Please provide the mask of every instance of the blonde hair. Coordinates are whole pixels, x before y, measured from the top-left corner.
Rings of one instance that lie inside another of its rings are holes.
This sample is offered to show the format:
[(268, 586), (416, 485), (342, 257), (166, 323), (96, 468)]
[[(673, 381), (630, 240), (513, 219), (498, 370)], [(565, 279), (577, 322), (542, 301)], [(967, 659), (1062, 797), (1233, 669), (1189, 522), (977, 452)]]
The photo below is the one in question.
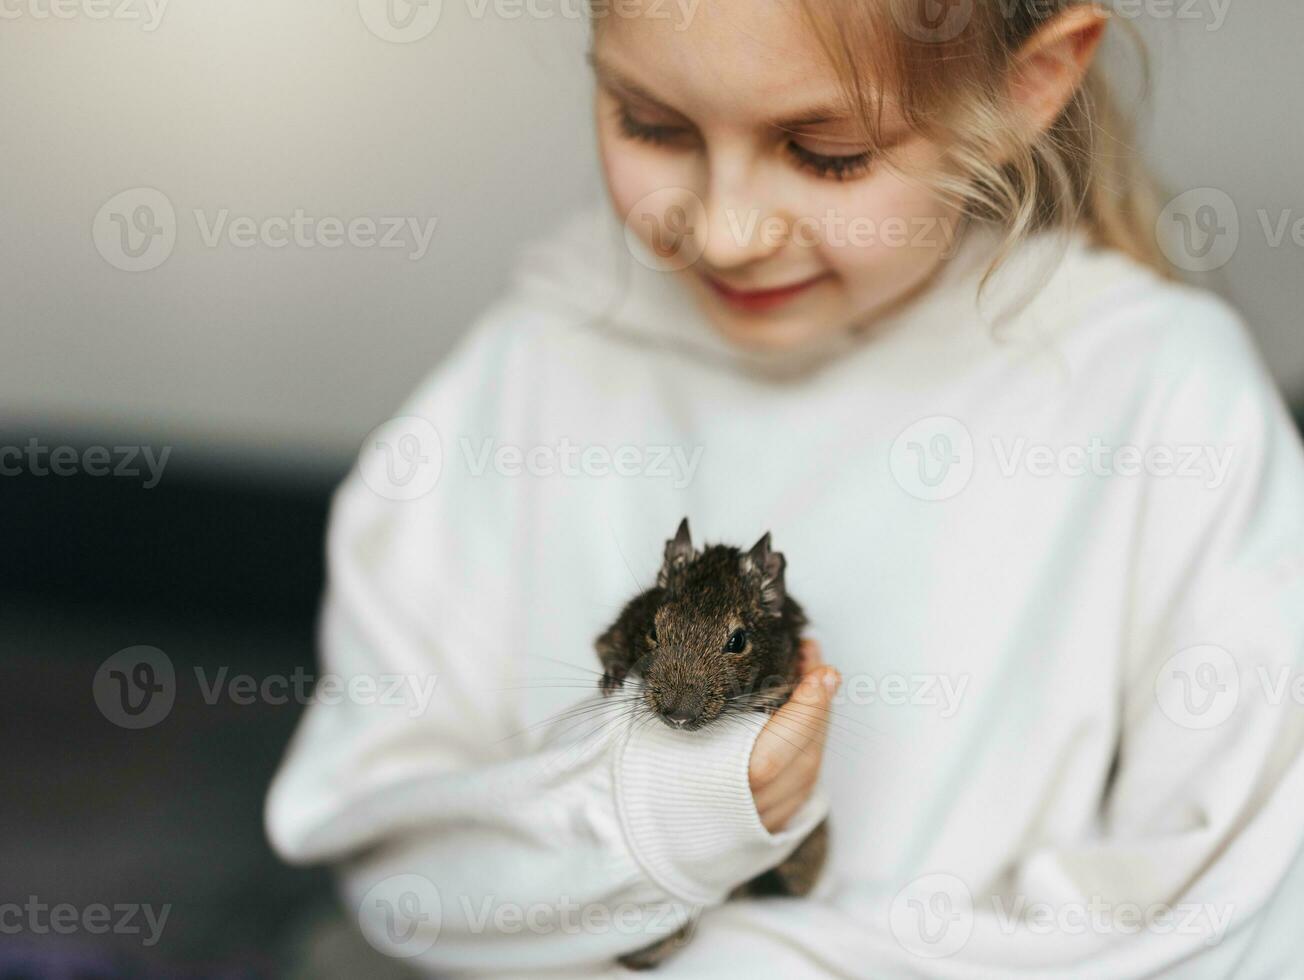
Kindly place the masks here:
[[(937, 0), (802, 0), (803, 14), (835, 70), (850, 103), (858, 109), (871, 143), (878, 144), (884, 105), (879, 93), (889, 93), (912, 130), (930, 136), (944, 151), (943, 167), (925, 178), (966, 216), (996, 224), (1005, 236), (983, 280), (984, 284), (1023, 239), (1038, 230), (1083, 226), (1094, 244), (1122, 251), (1166, 277), (1173, 275), (1154, 236), (1160, 192), (1132, 150), (1132, 125), (1115, 104), (1099, 63), (1094, 65), (1054, 123), (1042, 132), (1029, 133), (1008, 93), (1009, 70), (1020, 47), (1046, 20), (1090, 0), (958, 0), (941, 20), (925, 20), (925, 5)], [(1138, 38), (1132, 34), (1145, 68), (1145, 56)]]

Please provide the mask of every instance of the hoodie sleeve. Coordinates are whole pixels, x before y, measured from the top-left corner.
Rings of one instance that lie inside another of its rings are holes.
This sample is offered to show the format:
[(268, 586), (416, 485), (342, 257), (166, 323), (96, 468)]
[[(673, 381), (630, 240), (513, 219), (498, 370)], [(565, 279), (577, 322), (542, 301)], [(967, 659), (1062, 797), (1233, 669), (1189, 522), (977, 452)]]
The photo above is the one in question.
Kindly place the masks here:
[(487, 317), (396, 416), (369, 436), (356, 465), (334, 496), (327, 539), (328, 582), (319, 621), (320, 673), (313, 697), (270, 789), (264, 819), (275, 852), (294, 864), (335, 864), (350, 911), (373, 946), (432, 972), (561, 969), (604, 963), (674, 932), (700, 909), (720, 903), (734, 886), (783, 860), (824, 815), (828, 805), (817, 796), (777, 835), (759, 821), (748, 784), (748, 760), (759, 726), (688, 735), (657, 726), (577, 725), (610, 709), (595, 694), (545, 731), (532, 730), (520, 714), (511, 638), (529, 630), (511, 557), (529, 547), (527, 481), (496, 479), (462, 450), (485, 434), (510, 435), (536, 402), (528, 387), (492, 384), (494, 378), (530, 379), (533, 353), (517, 334), (522, 311), (507, 308)]

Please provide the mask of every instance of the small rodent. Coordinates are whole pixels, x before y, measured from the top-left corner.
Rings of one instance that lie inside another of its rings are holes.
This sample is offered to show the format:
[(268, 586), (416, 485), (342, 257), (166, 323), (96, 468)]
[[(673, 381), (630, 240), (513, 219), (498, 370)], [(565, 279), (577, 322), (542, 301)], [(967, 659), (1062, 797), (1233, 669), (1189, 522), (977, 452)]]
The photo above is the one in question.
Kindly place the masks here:
[[(784, 554), (771, 550), (768, 530), (749, 551), (718, 543), (694, 550), (686, 517), (666, 545), (656, 584), (632, 598), (595, 644), (603, 669), (602, 692), (609, 696), (629, 682), (638, 682), (642, 707), (674, 730), (691, 731), (706, 727), (729, 713), (774, 712), (787, 701), (801, 675), (800, 633), (808, 621), (800, 605), (786, 592)], [(734, 889), (729, 898), (769, 895), (804, 896), (814, 887), (827, 851), (827, 827), (822, 821), (783, 863)], [(689, 925), (677, 933), (646, 948), (619, 958), (622, 965), (639, 970), (656, 966), (686, 940)]]

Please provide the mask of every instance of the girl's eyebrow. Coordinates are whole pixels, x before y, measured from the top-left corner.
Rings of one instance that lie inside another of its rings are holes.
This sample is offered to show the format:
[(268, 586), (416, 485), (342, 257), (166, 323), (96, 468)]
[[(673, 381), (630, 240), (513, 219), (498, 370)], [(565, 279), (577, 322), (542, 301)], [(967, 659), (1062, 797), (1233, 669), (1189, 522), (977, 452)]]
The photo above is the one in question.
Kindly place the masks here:
[[(602, 84), (668, 114), (683, 117), (682, 113), (660, 100), (643, 86), (604, 61), (591, 50), (586, 54), (586, 59)], [(842, 103), (826, 102), (810, 106), (794, 116), (773, 121), (768, 124), (776, 129), (794, 131), (810, 126), (847, 121), (853, 118)]]

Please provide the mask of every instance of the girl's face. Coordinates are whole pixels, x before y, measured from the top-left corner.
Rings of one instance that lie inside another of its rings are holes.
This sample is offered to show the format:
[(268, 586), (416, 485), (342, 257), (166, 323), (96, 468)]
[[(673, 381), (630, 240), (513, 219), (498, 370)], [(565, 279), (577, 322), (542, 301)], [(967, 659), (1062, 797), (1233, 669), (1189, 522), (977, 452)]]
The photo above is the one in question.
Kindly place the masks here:
[(870, 147), (860, 135), (834, 75), (792, 4), (714, 0), (693, 6), (649, 2), (633, 17), (628, 4), (615, 4), (597, 21), (592, 57), (598, 83), (596, 106), (600, 151), (609, 195), (630, 229), (682, 276), (712, 323), (729, 339), (748, 348), (796, 348), (825, 334), (864, 324), (921, 287), (954, 245), (956, 217), (929, 189), (890, 170), (875, 156), (888, 146), (901, 173), (917, 172), (938, 159), (937, 147), (908, 130), (887, 104), (882, 147)]

